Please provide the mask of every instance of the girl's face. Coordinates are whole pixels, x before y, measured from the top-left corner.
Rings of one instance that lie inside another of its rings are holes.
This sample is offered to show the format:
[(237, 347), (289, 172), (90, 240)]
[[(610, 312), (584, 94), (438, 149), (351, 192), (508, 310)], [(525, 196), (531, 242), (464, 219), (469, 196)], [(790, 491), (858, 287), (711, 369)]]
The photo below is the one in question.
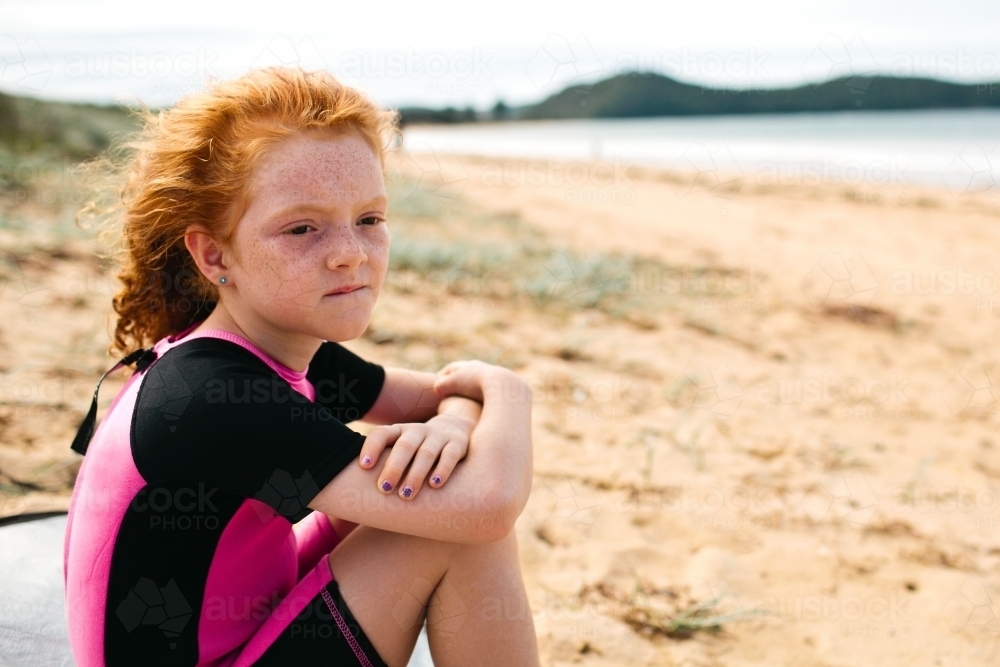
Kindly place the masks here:
[(360, 136), (350, 133), (336, 136), (314, 134), (294, 136), (279, 143), (266, 154), (253, 176), (251, 200), (232, 237), (229, 252), (231, 285), (219, 288), (226, 307), (245, 321), (281, 333), (300, 334), (324, 340), (343, 341), (358, 337), (366, 330), (386, 273), (389, 253), (389, 233), (386, 225), (387, 199), (380, 163), (374, 151)]

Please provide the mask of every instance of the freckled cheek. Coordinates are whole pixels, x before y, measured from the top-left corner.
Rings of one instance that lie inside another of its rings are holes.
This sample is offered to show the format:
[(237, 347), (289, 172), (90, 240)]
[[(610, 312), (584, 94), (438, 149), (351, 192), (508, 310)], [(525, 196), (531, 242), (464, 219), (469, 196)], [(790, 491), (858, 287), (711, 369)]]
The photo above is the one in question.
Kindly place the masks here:
[(389, 256), (389, 243), (387, 238), (377, 240), (370, 245), (367, 251), (369, 264), (371, 264), (375, 274), (374, 277), (380, 285), (386, 274)]
[(309, 291), (311, 281), (315, 280), (315, 259), (310, 253), (295, 249), (284, 248), (279, 244), (271, 246), (260, 246), (246, 258), (244, 263), (253, 291), (266, 295), (274, 295), (276, 291), (287, 291), (294, 287), (296, 291)]

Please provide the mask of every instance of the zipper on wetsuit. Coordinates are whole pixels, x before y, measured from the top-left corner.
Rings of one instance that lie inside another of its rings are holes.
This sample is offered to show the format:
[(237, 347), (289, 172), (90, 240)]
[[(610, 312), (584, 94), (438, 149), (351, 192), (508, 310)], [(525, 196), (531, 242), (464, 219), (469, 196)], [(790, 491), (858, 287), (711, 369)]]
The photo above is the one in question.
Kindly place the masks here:
[(91, 405), (88, 413), (81, 424), (70, 448), (82, 455), (85, 455), (95, 427), (98, 403), (98, 395), (101, 384), (107, 375), (121, 367), (135, 363), (137, 372), (143, 372), (156, 358), (156, 354), (152, 348), (142, 348), (134, 351), (123, 358), (101, 376), (96, 385)]

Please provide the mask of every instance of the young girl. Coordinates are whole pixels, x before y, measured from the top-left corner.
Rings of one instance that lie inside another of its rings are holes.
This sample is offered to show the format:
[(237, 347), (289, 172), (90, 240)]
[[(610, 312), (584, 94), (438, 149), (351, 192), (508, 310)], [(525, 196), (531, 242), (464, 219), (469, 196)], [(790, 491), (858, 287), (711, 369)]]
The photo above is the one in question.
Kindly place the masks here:
[[(451, 364), (436, 375), (373, 365), (338, 344), (364, 333), (386, 274), (389, 248), (382, 157), (396, 117), (327, 74), (275, 67), (219, 84), (147, 119), (122, 191), (122, 290), (113, 301), (118, 318), (114, 346), (138, 366), (112, 404), (92, 439), (85, 431), (74, 447), (86, 454), (73, 494), (65, 545), (66, 596), (72, 647), (79, 665), (406, 665), (425, 618), (435, 665), (536, 665), (538, 661), (534, 629), (519, 568), (513, 523), (525, 505), (531, 484), (530, 389), (511, 371), (475, 361)], [(378, 425), (367, 438), (344, 425), (355, 419)]]

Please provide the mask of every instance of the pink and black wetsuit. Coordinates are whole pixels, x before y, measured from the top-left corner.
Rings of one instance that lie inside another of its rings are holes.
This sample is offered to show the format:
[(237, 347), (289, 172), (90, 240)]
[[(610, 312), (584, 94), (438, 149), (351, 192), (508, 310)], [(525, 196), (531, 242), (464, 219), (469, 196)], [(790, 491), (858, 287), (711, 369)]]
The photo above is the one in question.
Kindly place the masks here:
[(247, 665), (385, 665), (340, 596), (326, 557), (339, 541), (326, 516), (306, 508), (321, 489), (358, 456), (365, 437), (344, 425), (365, 415), (378, 397), (386, 376), (382, 367), (363, 360), (336, 343), (323, 343), (305, 372), (296, 372), (277, 363), (247, 340), (226, 331), (205, 331), (163, 339), (154, 346), (156, 361), (127, 380), (91, 440), (73, 492), (65, 539), (65, 577), (69, 630), (73, 652), (80, 667), (178, 665), (241, 667)]

